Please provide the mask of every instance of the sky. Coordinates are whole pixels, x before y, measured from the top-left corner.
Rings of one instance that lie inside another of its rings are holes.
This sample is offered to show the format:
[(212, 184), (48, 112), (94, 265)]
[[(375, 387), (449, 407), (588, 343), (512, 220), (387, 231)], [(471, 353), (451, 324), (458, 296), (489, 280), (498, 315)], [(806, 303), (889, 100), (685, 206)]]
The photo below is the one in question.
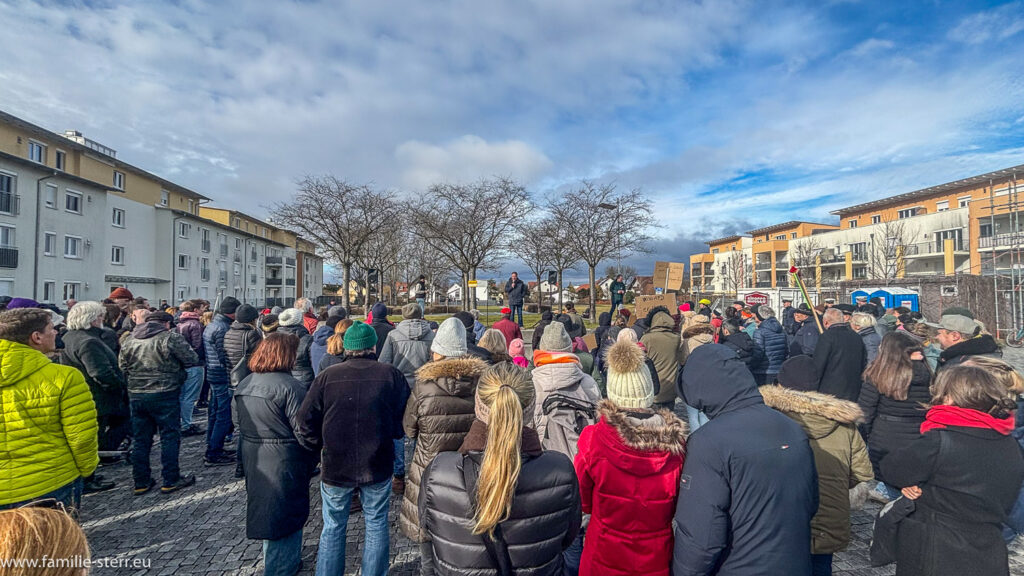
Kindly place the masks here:
[[(621, 0), (377, 2), (228, 0), (23, 2), (0, 1), (0, 21), (7, 23), (0, 49), (0, 109), (59, 133), (70, 128), (117, 150), (119, 158), (200, 192), (221, 205), (264, 216), (269, 205), (289, 198), (302, 175), (328, 174), (413, 196), (435, 183), (469, 181), (500, 175), (519, 179), (541, 204), (585, 179), (640, 189), (653, 200), (660, 225), (648, 253), (625, 259), (644, 275), (656, 260), (685, 262), (710, 239), (793, 219), (834, 222), (830, 210), (1024, 163), (1024, 2), (715, 1)], [(501, 275), (525, 266), (507, 261)]]

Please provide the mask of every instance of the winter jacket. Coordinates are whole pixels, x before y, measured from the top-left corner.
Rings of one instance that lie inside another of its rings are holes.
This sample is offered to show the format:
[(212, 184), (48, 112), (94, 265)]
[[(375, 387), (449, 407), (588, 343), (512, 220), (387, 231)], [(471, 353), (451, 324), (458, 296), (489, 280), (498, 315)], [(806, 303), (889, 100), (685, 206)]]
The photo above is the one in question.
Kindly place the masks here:
[(813, 357), (821, 334), (818, 329), (817, 324), (813, 319), (808, 319), (797, 325), (796, 333), (790, 343), (789, 356), (807, 355)]
[(866, 350), (862, 339), (845, 323), (838, 323), (830, 326), (819, 339), (813, 358), (819, 383), (818, 391), (845, 400), (856, 401), (859, 397), (863, 372), (866, 366)]
[(226, 333), (233, 321), (225, 315), (217, 313), (211, 322), (205, 328), (203, 332), (203, 341), (206, 359), (206, 380), (212, 384), (228, 385), (230, 378), (230, 372), (233, 367), (229, 362), (224, 351), (223, 341)]
[(310, 347), (312, 343), (312, 335), (307, 332), (303, 326), (299, 325), (283, 326), (278, 328), (278, 332), (290, 333), (299, 339), (299, 344), (296, 355), (296, 361), (291, 374), (308, 388), (312, 383), (315, 377), (313, 373)]
[(387, 306), (381, 302), (377, 302), (371, 308), (373, 319), (370, 325), (375, 331), (377, 336), (377, 340), (375, 352), (379, 357), (380, 355), (388, 334), (396, 327), (387, 320)]
[[(522, 464), (511, 505), (509, 518), (500, 524), (514, 572), (518, 576), (561, 576), (564, 568), (562, 552), (574, 541), (579, 531), (581, 520), (579, 487), (571, 463), (563, 454), (542, 451), (535, 431), (524, 427), (521, 452)], [(459, 450), (440, 453), (425, 471), (418, 506), (424, 532), (430, 541), (437, 574), (453, 576), (497, 576), (498, 572), (484, 544), (485, 535), (473, 535), (471, 529), (476, 499), (467, 489), (464, 468), (470, 466), (468, 474), (478, 479), (487, 432), (486, 424), (476, 419)]]
[(879, 466), (882, 459), (890, 453), (898, 450), (911, 443), (920, 436), (920, 424), (924, 422), (927, 409), (926, 405), (931, 403), (930, 387), (932, 378), (925, 361), (912, 361), (913, 373), (906, 400), (897, 400), (881, 394), (870, 380), (864, 380), (858, 402), (866, 417), (862, 429), (869, 448), (869, 454), (876, 478), (884, 482)]
[(878, 333), (880, 337), (884, 337), (884, 335), (897, 329), (899, 319), (891, 314), (883, 314), (882, 316), (877, 318), (877, 321)]
[(819, 507), (811, 523), (811, 553), (816, 554), (831, 554), (844, 550), (850, 541), (850, 502), (849, 489), (860, 483), (873, 480), (873, 472), (866, 447), (856, 426), (863, 416), (858, 404), (815, 392), (804, 392), (776, 386), (763, 386), (759, 389), (766, 404), (796, 421), (804, 430), (810, 441), (818, 477)]
[(355, 487), (382, 482), (393, 473), (394, 440), (402, 437), (401, 418), (410, 392), (403, 375), (392, 366), (377, 362), (375, 357), (348, 358), (344, 363), (325, 369), (313, 382), (300, 408), (297, 439), (302, 446), (319, 454), (322, 462), (322, 481), (330, 486)]
[(684, 459), (686, 425), (669, 411), (652, 412), (622, 409), (606, 399), (599, 406), (600, 419), (598, 423), (583, 430), (579, 440), (579, 450), (574, 463), (579, 480), (583, 512), (590, 516), (579, 573), (583, 576), (669, 575), (672, 556), (672, 522)]
[(487, 329), (487, 327), (478, 320), (475, 320), (472, 330), (473, 335), (475, 340), (478, 341), (482, 338)]
[(414, 284), (413, 289), (414, 299), (426, 299), (427, 295), (427, 287), (425, 281), (419, 281)]
[(696, 322), (684, 329), (681, 336), (683, 342), (682, 349), (682, 360), (684, 364), (686, 359), (697, 347), (713, 342), (714, 336), (714, 329), (710, 324), (706, 323)]
[(224, 345), (225, 353), (232, 369), (242, 360), (252, 354), (262, 340), (262, 337), (257, 329), (251, 325), (242, 323), (235, 321), (225, 334), (224, 341)]
[(540, 340), (543, 334), (544, 328), (552, 322), (554, 318), (553, 314), (549, 309), (541, 313), (541, 319), (534, 328), (531, 344), (531, 350), (538, 350)]
[(754, 361), (753, 353), (754, 345), (753, 341), (746, 332), (739, 331), (723, 338), (721, 343), (726, 346), (736, 351), (737, 357), (745, 363), (749, 369)]
[(509, 319), (502, 318), (493, 324), (492, 328), (498, 330), (505, 336), (506, 346), (517, 338), (522, 339), (522, 332), (520, 326), (515, 322)]
[(98, 465), (97, 413), (89, 388), (81, 372), (75, 368), (54, 364), (42, 353), (22, 344), (0, 339), (0, 421), (4, 422), (0, 430), (0, 505), (27, 501), (62, 487), (81, 477), (90, 476)]
[(567, 327), (567, 332), (571, 338), (575, 338), (579, 337), (581, 338), (587, 334), (587, 330), (583, 319), (579, 314), (573, 313), (566, 313), (565, 315), (569, 318), (571, 325)]
[(692, 576), (714, 574), (737, 576), (761, 576), (765, 575), (810, 576), (810, 523), (818, 508), (818, 491), (813, 454), (806, 434), (797, 423), (765, 405), (750, 372), (730, 348), (710, 343), (695, 350), (684, 367), (680, 395), (687, 404), (705, 413), (711, 420), (690, 435), (674, 523), (673, 576)]
[(317, 316), (309, 312), (305, 312), (303, 315), (302, 322), (303, 327), (306, 329), (308, 334), (312, 335), (316, 330), (318, 326), (319, 322)]
[(900, 522), (897, 538), (897, 574), (937, 576), (1004, 575), (1009, 573), (1006, 544), (1002, 537), (1001, 528), (1020, 491), (1024, 470), (1020, 448), (1014, 438), (989, 429), (951, 426), (924, 433), (908, 445), (886, 456), (880, 464), (886, 483), (897, 488), (919, 485), (923, 494), (914, 501), (915, 510)]
[(98, 416), (128, 416), (127, 390), (125, 378), (118, 366), (118, 356), (100, 339), (103, 329), (91, 327), (85, 330), (69, 330), (64, 337), (65, 346), (60, 352), (61, 364), (78, 369), (84, 376), (93, 398)]
[(415, 372), (433, 358), (430, 349), (434, 335), (430, 328), (429, 323), (421, 319), (408, 319), (400, 322), (396, 328), (388, 333), (379, 358), (380, 362), (391, 364), (403, 372), (407, 380), (411, 385), (415, 380)]
[(861, 329), (858, 333), (862, 340), (865, 346), (866, 356), (866, 363), (869, 364), (874, 360), (878, 353), (882, 337), (872, 325)]
[(617, 281), (613, 281), (609, 288), (610, 298), (613, 303), (623, 303), (624, 294), (626, 289), (625, 283)]
[(773, 375), (778, 373), (783, 363), (788, 357), (788, 341), (781, 324), (773, 316), (761, 322), (753, 337), (753, 358), (750, 369), (752, 373)]
[(793, 306), (789, 306), (782, 309), (782, 325), (785, 333), (789, 336), (795, 335), (797, 329), (799, 325), (795, 320), (794, 315), (796, 310)]
[(423, 471), (440, 452), (456, 450), (462, 443), (474, 420), (475, 394), (478, 379), (489, 365), (481, 359), (470, 357), (444, 359), (426, 364), (416, 372), (416, 379), (402, 422), (405, 433), (410, 439), (416, 440), (412, 461), (407, 467), (407, 480), (405, 494), (401, 506), (399, 524), (401, 531), (413, 541), (423, 542), (427, 534), (421, 530), (417, 507)]
[[(600, 390), (591, 375), (584, 373), (579, 361), (546, 363), (536, 355), (534, 356), (535, 367), (531, 372), (535, 390), (534, 413), (534, 424), (539, 437), (544, 442), (548, 419), (543, 410), (543, 404), (549, 395), (557, 393), (589, 402), (596, 406), (601, 400)], [(563, 446), (560, 450), (572, 459), (576, 452), (577, 446)]]
[(321, 359), (318, 368), (318, 374), (330, 367), (345, 361), (345, 357), (343, 353), (338, 355), (326, 354)]
[(507, 295), (509, 305), (522, 305), (529, 294), (528, 286), (520, 279), (516, 278), (515, 282), (510, 278), (506, 283), (503, 291)]
[[(674, 322), (670, 315), (665, 311), (660, 311), (651, 318), (651, 328), (641, 340), (646, 350), (646, 355), (653, 362), (660, 382), (674, 383), (680, 367), (684, 360), (683, 341), (678, 334), (673, 332)], [(667, 385), (661, 389), (656, 397), (654, 402), (669, 402), (675, 400), (675, 386)]]
[(205, 347), (203, 340), (204, 327), (202, 326), (199, 312), (182, 312), (174, 328), (177, 332), (183, 336), (199, 357), (201, 366), (206, 363)]
[(250, 374), (238, 385), (233, 398), (234, 419), (243, 441), (240, 446), (246, 479), (246, 538), (273, 540), (289, 535), (302, 528), (309, 514), (309, 483), (317, 454), (303, 447), (296, 438), (300, 429), (299, 410), (306, 394), (306, 388), (287, 372)]
[(601, 351), (605, 337), (611, 325), (611, 314), (607, 312), (603, 312), (599, 315), (598, 324), (599, 324), (594, 333), (596, 345), (595, 349), (591, 351), (594, 355), (596, 357), (600, 356)]
[(976, 337), (962, 341), (942, 351), (939, 358), (938, 371), (949, 366), (959, 365), (971, 356), (986, 356), (996, 358), (1002, 358), (1002, 351), (992, 336), (987, 334), (982, 334)]
[(320, 374), (320, 363), (327, 353), (328, 339), (334, 334), (334, 330), (326, 325), (321, 326), (313, 333), (309, 348), (310, 352), (310, 362), (313, 369), (314, 377)]
[(128, 394), (177, 394), (185, 380), (187, 368), (199, 365), (198, 356), (181, 334), (170, 330), (159, 322), (147, 322), (135, 327), (127, 338), (122, 341), (122, 347), (119, 358), (119, 368), (126, 376)]

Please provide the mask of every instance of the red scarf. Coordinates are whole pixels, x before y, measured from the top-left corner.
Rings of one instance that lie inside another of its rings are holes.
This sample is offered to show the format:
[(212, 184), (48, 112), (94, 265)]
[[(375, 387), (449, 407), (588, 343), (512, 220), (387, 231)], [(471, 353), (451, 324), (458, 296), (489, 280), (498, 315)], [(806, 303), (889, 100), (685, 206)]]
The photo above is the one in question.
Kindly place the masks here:
[(937, 405), (929, 409), (926, 415), (926, 420), (921, 424), (920, 431), (923, 434), (930, 430), (947, 428), (949, 426), (958, 426), (976, 428), (986, 428), (994, 430), (1004, 435), (1008, 435), (1014, 430), (1014, 419), (1013, 415), (1003, 419), (998, 419), (991, 415), (976, 410), (947, 405)]

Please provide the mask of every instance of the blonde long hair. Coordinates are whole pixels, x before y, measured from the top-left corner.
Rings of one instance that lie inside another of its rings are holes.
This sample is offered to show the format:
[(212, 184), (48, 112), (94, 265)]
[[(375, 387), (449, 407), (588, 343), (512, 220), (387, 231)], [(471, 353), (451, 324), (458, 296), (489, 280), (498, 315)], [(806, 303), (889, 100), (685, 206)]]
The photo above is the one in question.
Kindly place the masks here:
[(328, 338), (327, 345), (327, 353), (336, 356), (341, 356), (344, 352), (344, 345), (343, 341), (346, 330), (353, 324), (352, 320), (346, 318), (339, 321), (335, 326), (333, 334)]
[(532, 404), (534, 400), (534, 387), (526, 372), (510, 364), (499, 364), (487, 370), (479, 379), (478, 392), (479, 401), (485, 404), (489, 411), (487, 441), (480, 470), (476, 498), (474, 534), (486, 533), (492, 537), (495, 526), (506, 519), (510, 514), (522, 462), (521, 457), (522, 436), (524, 421), (524, 407)]
[[(55, 509), (31, 507), (23, 507), (0, 512), (0, 558), (9, 559), (33, 559), (48, 558), (57, 563), (55, 568), (48, 569), (45, 574), (57, 576), (70, 576), (83, 574), (81, 563), (90, 558), (90, 552), (85, 533), (73, 518), (63, 511)], [(13, 572), (4, 572), (4, 574), (37, 574), (35, 570), (20, 571), (12, 566)]]

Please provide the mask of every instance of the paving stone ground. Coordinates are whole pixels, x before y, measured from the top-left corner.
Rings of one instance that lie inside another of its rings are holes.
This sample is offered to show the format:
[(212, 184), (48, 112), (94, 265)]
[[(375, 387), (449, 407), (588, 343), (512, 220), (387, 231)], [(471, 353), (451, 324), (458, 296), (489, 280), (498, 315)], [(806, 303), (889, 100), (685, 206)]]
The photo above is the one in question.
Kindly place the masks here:
[[(149, 569), (128, 567), (93, 569), (95, 575), (253, 575), (263, 573), (261, 542), (245, 538), (245, 481), (234, 479), (234, 466), (205, 468), (202, 464), (205, 436), (183, 438), (181, 453), (181, 469), (197, 474), (197, 484), (176, 494), (164, 495), (157, 490), (139, 497), (132, 496), (131, 465), (123, 464), (102, 467), (99, 472), (119, 485), (111, 491), (86, 496), (83, 501), (82, 520), (95, 558), (149, 561)], [(854, 513), (851, 520), (853, 540), (848, 549), (835, 557), (834, 572), (837, 576), (877, 576), (894, 574), (894, 566), (871, 568), (868, 559), (868, 547), (873, 517), (879, 506), (870, 502), (865, 510)], [(419, 572), (419, 548), (399, 532), (397, 517), (400, 499), (393, 497), (390, 516), (391, 575), (413, 575)], [(304, 532), (302, 576), (311, 576), (314, 571), (319, 534), (322, 524), (318, 482), (313, 482), (310, 491), (312, 510)], [(361, 512), (350, 518), (345, 575), (358, 575), (364, 534)], [(1011, 549), (1011, 574), (1024, 576), (1024, 546), (1019, 539)], [(155, 474), (159, 473), (159, 449), (154, 446), (152, 466)], [(197, 414), (199, 423), (205, 421), (203, 414)]]

